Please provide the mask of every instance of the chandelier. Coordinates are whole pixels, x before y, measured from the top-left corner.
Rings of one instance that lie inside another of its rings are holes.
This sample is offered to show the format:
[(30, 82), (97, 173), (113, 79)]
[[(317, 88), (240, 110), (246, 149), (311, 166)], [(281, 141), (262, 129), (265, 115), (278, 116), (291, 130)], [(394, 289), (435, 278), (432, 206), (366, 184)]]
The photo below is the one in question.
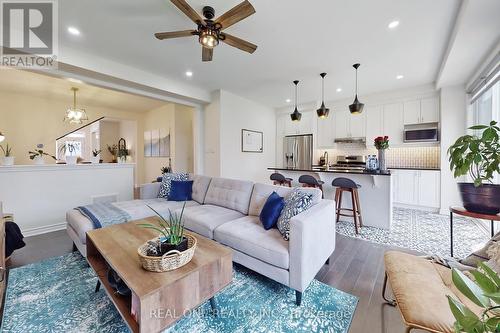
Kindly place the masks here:
[(80, 108), (77, 108), (76, 103), (76, 94), (78, 90), (78, 88), (72, 87), (71, 89), (73, 92), (73, 106), (67, 109), (66, 111), (66, 115), (63, 121), (67, 121), (71, 124), (81, 124), (85, 121), (88, 121), (88, 117), (85, 110)]

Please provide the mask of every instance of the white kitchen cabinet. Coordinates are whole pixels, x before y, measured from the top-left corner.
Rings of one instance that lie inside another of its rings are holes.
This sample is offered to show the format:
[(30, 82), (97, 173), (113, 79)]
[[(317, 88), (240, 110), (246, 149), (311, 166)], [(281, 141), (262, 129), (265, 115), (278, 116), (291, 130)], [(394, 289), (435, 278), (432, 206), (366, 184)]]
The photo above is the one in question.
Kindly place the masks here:
[(394, 146), (403, 145), (403, 132), (404, 128), (403, 121), (403, 103), (394, 103), (392, 104), (387, 104), (383, 106), (383, 134), (389, 136), (389, 145)]
[(408, 101), (404, 103), (404, 125), (413, 124), (428, 123), (435, 122), (439, 122), (439, 101), (437, 97), (430, 97), (432, 98), (419, 99), (421, 100)]
[(282, 116), (285, 124), (285, 135), (313, 134), (313, 115), (311, 111), (307, 112), (302, 112), (302, 116), (300, 121), (292, 121), (289, 114), (280, 115), (280, 119)]
[(436, 170), (412, 170), (392, 169), (391, 174), (393, 178), (393, 200), (395, 204), (399, 204), (411, 206), (417, 206), (429, 208), (440, 208), (440, 171)]
[(365, 126), (366, 128), (366, 116), (364, 112), (360, 114), (351, 114), (347, 108), (343, 108), (335, 112), (335, 138), (346, 138), (361, 137), (365, 137), (366, 133)]
[(421, 99), (421, 122), (424, 123), (439, 122), (439, 101), (437, 97), (423, 99)]
[(375, 137), (384, 135), (383, 126), (383, 106), (372, 106), (370, 107), (365, 107), (364, 111), (366, 115), (366, 138), (367, 146), (371, 146)]
[(317, 117), (317, 144), (318, 148), (330, 148), (334, 146), (335, 130), (335, 113), (331, 111), (327, 118), (321, 118)]

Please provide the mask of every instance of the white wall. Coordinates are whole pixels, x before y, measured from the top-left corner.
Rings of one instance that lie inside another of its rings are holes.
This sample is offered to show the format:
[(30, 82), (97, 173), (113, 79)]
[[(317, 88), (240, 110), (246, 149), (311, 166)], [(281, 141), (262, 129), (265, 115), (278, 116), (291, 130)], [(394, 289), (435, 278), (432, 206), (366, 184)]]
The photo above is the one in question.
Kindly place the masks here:
[[(273, 166), (275, 161), (276, 115), (273, 108), (267, 107), (229, 92), (222, 90), (213, 94), (213, 102), (205, 108), (205, 174), (214, 176), (263, 182), (268, 182), (269, 172), (267, 168)], [(246, 129), (263, 132), (263, 153), (250, 153), (241, 151), (241, 135), (242, 129)]]
[(453, 144), (458, 137), (464, 135), (466, 131), (466, 94), (464, 85), (459, 85), (441, 88), (441, 95), (440, 99), (441, 107), (441, 173), (441, 214), (449, 214), (448, 208), (452, 205), (461, 205), (461, 200), (456, 183), (462, 179), (454, 179), (453, 174), (449, 168), (447, 150), (449, 146)]

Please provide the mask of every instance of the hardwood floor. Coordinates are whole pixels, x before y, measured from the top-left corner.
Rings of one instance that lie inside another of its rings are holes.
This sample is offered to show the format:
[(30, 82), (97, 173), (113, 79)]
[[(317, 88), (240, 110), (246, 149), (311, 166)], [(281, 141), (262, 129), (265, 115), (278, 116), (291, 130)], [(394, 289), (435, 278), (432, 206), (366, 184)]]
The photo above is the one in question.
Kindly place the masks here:
[[(383, 258), (384, 252), (394, 248), (347, 237), (337, 234), (337, 240), (336, 249), (331, 258), (329, 265), (325, 265), (317, 275), (317, 279), (336, 288), (359, 297), (359, 301), (349, 333), (405, 333), (405, 328), (398, 309), (385, 304), (381, 295), (384, 276), (384, 267)], [(47, 234), (25, 238), (26, 247), (15, 252), (8, 263), (9, 268), (17, 267), (42, 260), (51, 257), (62, 255), (72, 250), (72, 242), (64, 230)], [(415, 253), (407, 250), (406, 252)], [(420, 332), (416, 330), (412, 332)]]

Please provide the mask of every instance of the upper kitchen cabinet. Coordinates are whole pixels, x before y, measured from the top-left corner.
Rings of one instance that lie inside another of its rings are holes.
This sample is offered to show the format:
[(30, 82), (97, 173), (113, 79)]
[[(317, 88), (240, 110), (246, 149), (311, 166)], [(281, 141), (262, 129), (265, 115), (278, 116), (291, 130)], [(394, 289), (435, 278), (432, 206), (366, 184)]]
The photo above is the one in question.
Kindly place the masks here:
[(346, 138), (365, 137), (366, 133), (366, 116), (364, 112), (360, 114), (351, 114), (347, 108), (343, 108), (334, 112), (335, 122), (335, 138)]
[(389, 136), (390, 145), (395, 146), (403, 144), (403, 103), (395, 103), (393, 104), (387, 104), (383, 106), (383, 135)]
[(404, 125), (413, 124), (439, 122), (439, 102), (437, 97), (430, 97), (432, 98), (419, 99), (421, 100), (408, 101), (404, 103)]
[(326, 118), (321, 118), (317, 117), (317, 144), (318, 148), (331, 148), (334, 146), (335, 130), (335, 124), (336, 120), (334, 112), (330, 112), (329, 116)]
[(372, 141), (375, 137), (384, 135), (383, 124), (384, 124), (383, 119), (383, 106), (373, 106), (367, 107), (365, 106), (364, 112), (362, 112), (366, 114), (366, 137), (367, 145), (370, 145)]

